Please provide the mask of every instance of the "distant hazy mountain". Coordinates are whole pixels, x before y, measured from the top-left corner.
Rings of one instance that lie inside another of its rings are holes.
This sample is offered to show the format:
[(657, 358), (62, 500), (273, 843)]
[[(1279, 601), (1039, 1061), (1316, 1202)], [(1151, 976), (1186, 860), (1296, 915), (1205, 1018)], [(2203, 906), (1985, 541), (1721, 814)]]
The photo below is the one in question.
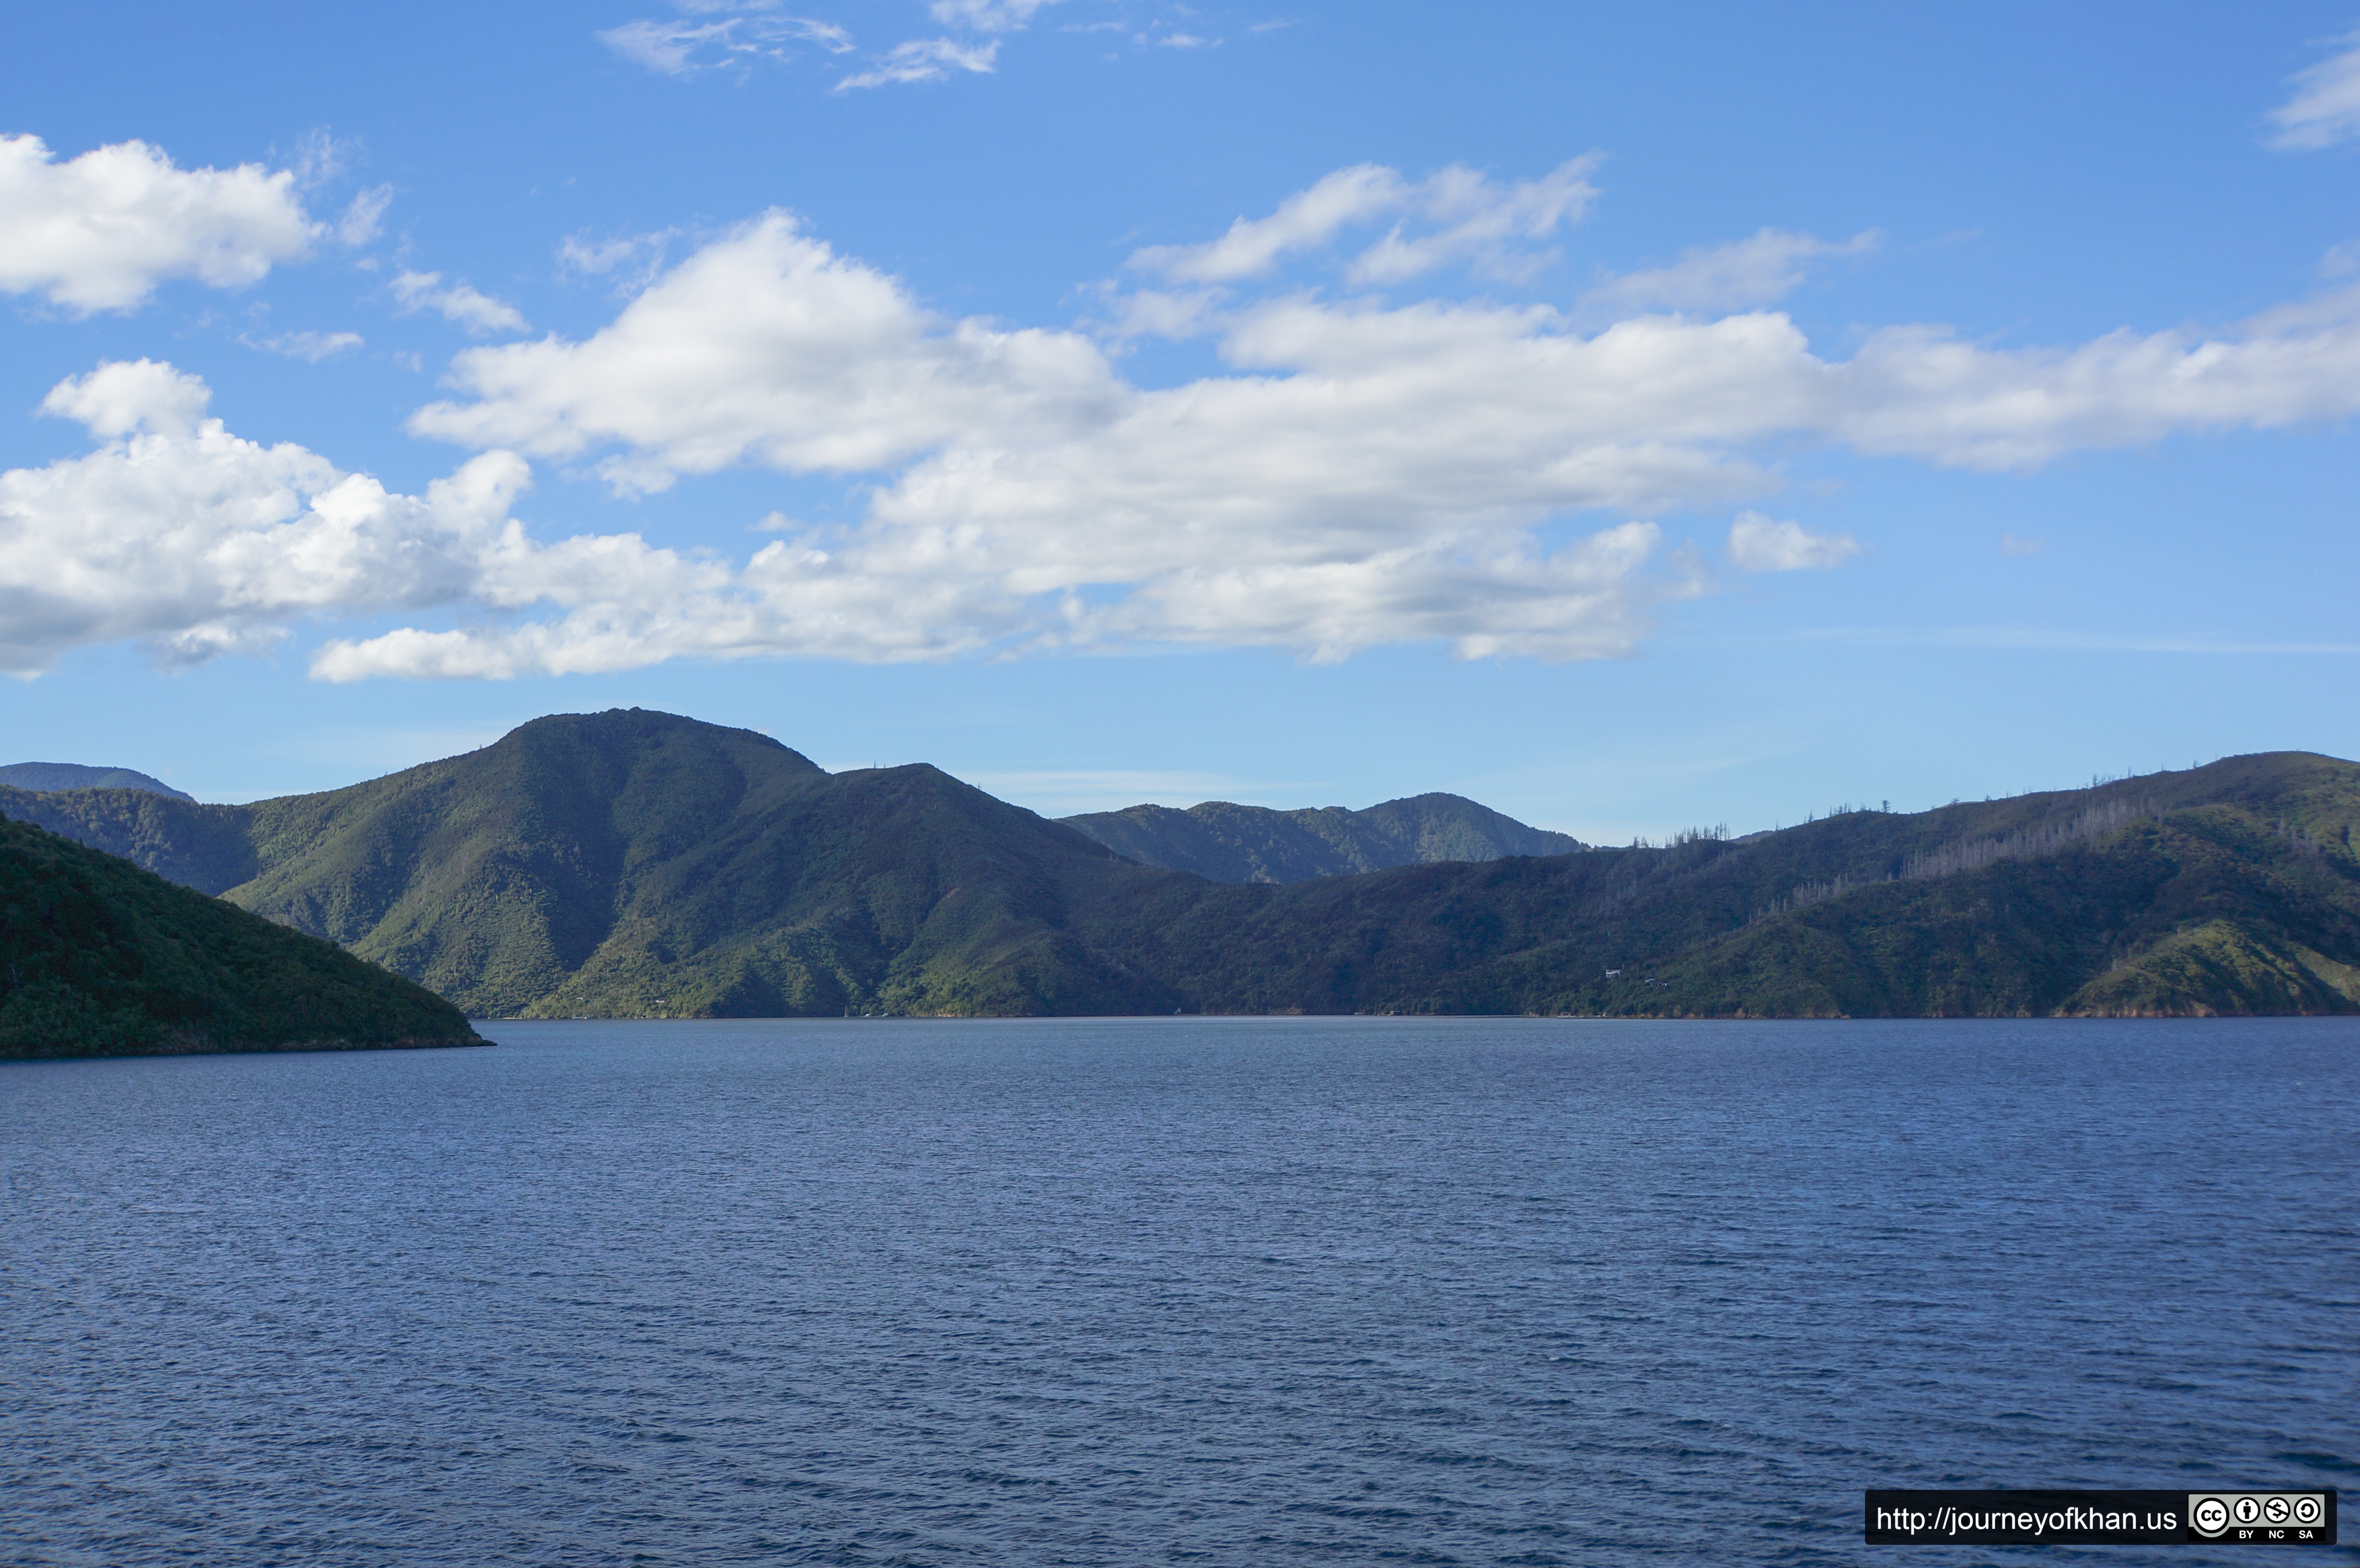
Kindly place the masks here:
[(0, 1059), (480, 1043), (458, 1009), (422, 988), (322, 942), (169, 882), (117, 858), (19, 822), (0, 822)]
[(2079, 790), (1956, 805), (1913, 815), (1853, 811), (1774, 833), (1554, 855), (1434, 861), (1284, 884), (1223, 882), (1125, 860), (1099, 843), (922, 766), (829, 774), (767, 736), (636, 710), (538, 719), (483, 750), (331, 793), (215, 807), (126, 790), (0, 793), (0, 816), (32, 820), (384, 964), (479, 1015), (734, 1017), (885, 1012), (972, 1016), (1173, 1012), (1432, 1012), (1721, 1017), (2360, 1012), (2360, 765), (2305, 753), (2273, 753)]
[(93, 789), (123, 789), (142, 790), (180, 800), (193, 800), (191, 797), (134, 769), (61, 763), (28, 762), (0, 767), (0, 785), (26, 790), (45, 791)]
[(1281, 811), (1213, 800), (1183, 811), (1152, 804), (1059, 819), (1067, 826), (1141, 864), (1186, 871), (1219, 882), (1287, 884), (1438, 861), (1486, 862), (1512, 855), (1558, 855), (1585, 848), (1570, 835), (1532, 828), (1463, 797), (1430, 792), (1355, 811), (1339, 807)]

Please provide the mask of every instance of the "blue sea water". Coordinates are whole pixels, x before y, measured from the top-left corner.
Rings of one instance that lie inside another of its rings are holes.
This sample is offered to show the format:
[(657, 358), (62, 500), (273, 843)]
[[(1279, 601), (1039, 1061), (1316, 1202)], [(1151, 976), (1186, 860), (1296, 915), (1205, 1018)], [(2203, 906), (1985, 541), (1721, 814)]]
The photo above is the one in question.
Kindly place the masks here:
[(38, 1564), (1109, 1564), (2230, 1562), (2232, 1549), (1914, 1551), (1861, 1544), (1863, 1487), (2350, 1486), (2360, 1472), (2360, 1027), (2348, 1020), (1695, 1024), (1535, 1020), (1157, 1020), (490, 1024), (499, 1049), (21, 1064), (0, 1069), (0, 1558)]

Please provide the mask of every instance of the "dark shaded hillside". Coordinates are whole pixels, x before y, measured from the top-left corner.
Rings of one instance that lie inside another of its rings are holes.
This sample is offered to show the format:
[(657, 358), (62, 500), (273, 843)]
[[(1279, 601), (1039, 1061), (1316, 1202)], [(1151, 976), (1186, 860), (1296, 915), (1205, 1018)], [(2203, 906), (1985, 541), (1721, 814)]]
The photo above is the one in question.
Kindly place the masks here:
[(1122, 936), (1194, 1004), (1216, 1010), (1530, 1012), (1622, 1016), (1958, 1016), (2070, 1013), (2338, 1012), (2360, 1010), (2360, 872), (2349, 838), (2360, 817), (2360, 767), (2301, 754), (2278, 754), (2081, 791), (1951, 807), (1912, 816), (1863, 811), (1736, 843), (1707, 839), (1664, 850), (1602, 850), (1574, 857), (1419, 867), (1283, 889), (1229, 889), (1222, 899), (1171, 898), (1136, 911)]
[(174, 1052), (481, 1044), (457, 1008), (419, 986), (337, 949), (28, 824), (0, 822), (0, 1059)]
[(210, 894), (220, 894), (252, 877), (257, 863), (250, 839), (250, 810), (243, 806), (206, 805), (130, 789), (80, 789), (68, 792), (38, 793), (0, 786), (0, 818), (35, 823), (56, 833), (127, 859), (169, 879)]
[(71, 764), (32, 762), (0, 766), (0, 786), (32, 791), (54, 791), (88, 789), (134, 789), (193, 804), (193, 798), (135, 769)]
[[(1956, 805), (1914, 815), (1858, 811), (1732, 842), (1433, 863), (1296, 882), (1227, 884), (1131, 862), (1092, 840), (921, 766), (829, 775), (766, 736), (638, 710), (536, 720), (487, 748), (343, 790), (234, 808), (200, 806), (128, 791), (0, 792), (0, 812), (40, 821), (386, 964), (480, 1015), (706, 1016), (1306, 1011), (1539, 1012), (1653, 1017), (2349, 1011), (2360, 1006), (2360, 766), (2305, 754), (2268, 754), (2081, 790)], [(1412, 812), (1391, 843), (1418, 841)]]
[(1576, 853), (1585, 846), (1569, 835), (1532, 828), (1467, 799), (1445, 793), (1429, 793), (1354, 811), (1340, 807), (1281, 811), (1213, 800), (1181, 811), (1152, 804), (1060, 819), (1063, 824), (1140, 864), (1187, 871), (1217, 882), (1287, 884), (1411, 865), (1448, 861), (1484, 862), (1513, 855), (1548, 855)]

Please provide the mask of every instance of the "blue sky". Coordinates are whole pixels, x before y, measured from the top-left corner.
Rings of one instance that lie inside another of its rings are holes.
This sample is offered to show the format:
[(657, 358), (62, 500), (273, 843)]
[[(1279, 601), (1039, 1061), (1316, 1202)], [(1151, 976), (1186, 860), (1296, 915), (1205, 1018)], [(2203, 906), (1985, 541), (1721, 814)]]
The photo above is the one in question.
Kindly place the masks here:
[(482, 744), (538, 713), (642, 704), (764, 730), (833, 768), (925, 760), (1048, 814), (1153, 800), (1354, 805), (1441, 788), (1601, 843), (1719, 822), (1745, 832), (1859, 800), (1907, 809), (2267, 748), (2360, 754), (2352, 431), (2360, 396), (2360, 16), (2327, 6), (1592, 7), (603, 0), (592, 5), (17, 8), (0, 71), (0, 757), (135, 766), (209, 800), (328, 788)]

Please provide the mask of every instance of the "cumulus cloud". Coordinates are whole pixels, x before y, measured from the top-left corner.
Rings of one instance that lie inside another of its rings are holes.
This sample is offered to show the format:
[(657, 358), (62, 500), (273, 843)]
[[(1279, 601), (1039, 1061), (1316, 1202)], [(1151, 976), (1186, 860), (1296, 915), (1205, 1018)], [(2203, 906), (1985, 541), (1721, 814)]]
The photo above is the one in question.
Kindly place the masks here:
[(497, 332), (520, 332), (529, 329), (525, 318), (515, 308), (482, 293), (464, 282), (443, 287), (441, 273), (404, 271), (392, 279), (391, 288), (405, 314), (431, 308), (470, 332), (480, 335)]
[[(716, 239), (653, 282), (597, 334), (472, 350), (453, 361), (454, 397), (417, 411), (416, 434), (595, 463), (625, 492), (742, 464), (873, 479), (863, 517), (844, 529), (787, 529), (719, 588), (621, 585), (613, 600), (579, 599), (558, 622), (359, 643), (335, 656), (338, 672), (504, 673), (770, 649), (873, 659), (1129, 643), (1262, 644), (1333, 659), (1380, 642), (1439, 639), (1462, 655), (1573, 659), (1630, 651), (1661, 602), (1695, 585), (1658, 566), (1659, 531), (1638, 520), (1568, 535), (1565, 518), (1739, 502), (1775, 485), (1759, 453), (1799, 441), (1972, 469), (2027, 470), (2071, 451), (2143, 444), (2182, 431), (2283, 426), (2360, 410), (2360, 293), (2334, 295), (2214, 334), (2118, 332), (2078, 346), (1999, 350), (1921, 324), (1871, 332), (1848, 359), (1823, 357), (1786, 315), (1638, 316), (1590, 332), (1550, 307), (1427, 301), (1392, 308), (1292, 292), (1227, 312), (1218, 339), (1225, 372), (1163, 389), (1133, 387), (1084, 333), (936, 317), (891, 277), (842, 256), (776, 212)], [(1858, 551), (1854, 541), (1749, 513), (1729, 533), (1729, 555), (1749, 572), (1831, 566)], [(1246, 267), (1271, 238), (1250, 234), (1215, 269)]]
[(166, 279), (190, 278), (220, 289), (242, 288), (262, 279), (275, 264), (304, 256), (322, 231), (305, 213), (293, 170), (268, 171), (257, 164), (180, 170), (162, 150), (137, 140), (108, 145), (60, 163), (38, 136), (0, 136), (0, 292), (38, 295), (77, 314), (136, 309)]
[(740, 5), (689, 2), (679, 8), (702, 16), (720, 14), (717, 20), (637, 19), (595, 35), (617, 56), (661, 74), (685, 78), (720, 67), (795, 58), (803, 46), (814, 46), (836, 55), (853, 49), (851, 35), (838, 25), (816, 19), (779, 15), (772, 6), (758, 3)]
[(500, 452), (475, 457), (419, 498), (394, 494), (297, 445), (265, 446), (233, 436), (207, 414), (205, 384), (163, 363), (112, 363), (53, 388), (41, 411), (82, 421), (100, 445), (86, 456), (0, 474), (0, 670), (36, 674), (72, 648), (136, 638), (165, 663), (193, 663), (228, 651), (265, 648), (286, 635), (290, 622), (309, 615), (347, 615), (487, 597), (501, 552), (525, 546), (505, 514), (528, 472), (521, 460)]
[(1811, 534), (1793, 520), (1776, 520), (1749, 510), (1740, 515), (1730, 528), (1726, 545), (1732, 561), (1742, 570), (1750, 572), (1832, 568), (1861, 553), (1863, 547), (1848, 536)]
[(1680, 310), (1732, 310), (1774, 303), (1805, 281), (1807, 263), (1819, 258), (1857, 255), (1875, 247), (1883, 236), (1874, 230), (1838, 244), (1765, 227), (1747, 239), (1722, 245), (1689, 249), (1669, 267), (1625, 274), (1610, 279), (1584, 295), (1583, 304), (1600, 311), (1621, 312), (1655, 309)]
[(2270, 112), (2269, 117), (2278, 128), (2270, 145), (2283, 149), (2315, 150), (2335, 146), (2360, 136), (2360, 34), (2338, 40), (2344, 46), (2339, 53), (2300, 72), (2292, 80), (2293, 93), (2288, 102)]
[(169, 364), (144, 359), (131, 362), (107, 362), (87, 376), (65, 380), (52, 388), (39, 407), (39, 412), (84, 423), (93, 436), (112, 439), (143, 429), (169, 436), (187, 436), (195, 430), (210, 403), (211, 392), (201, 378), (180, 372)]
[(795, 472), (855, 473), (885, 468), (978, 429), (1073, 428), (1120, 397), (1122, 388), (1097, 347), (1074, 332), (1000, 330), (981, 321), (943, 322), (922, 309), (895, 280), (803, 234), (787, 214), (772, 213), (707, 245), (636, 297), (611, 325), (580, 344), (555, 339), (466, 352), (456, 358), (451, 378), (473, 401), (435, 403), (412, 416), (413, 432), (475, 446), (506, 446), (541, 455), (573, 457), (595, 447), (628, 447), (604, 469), (623, 488), (661, 489), (679, 473), (705, 473), (749, 461)]
[[(1779, 483), (1771, 455), (1815, 445), (1980, 470), (2029, 470), (2067, 452), (2148, 443), (2180, 432), (2278, 427), (2360, 412), (2360, 289), (2329, 293), (2218, 332), (2116, 332), (2081, 344), (2003, 349), (1920, 323), (1868, 332), (1844, 358), (1821, 353), (1780, 312), (1634, 315), (1596, 331), (1552, 306), (1327, 298), (1289, 286), (1207, 315), (1222, 369), (1172, 387), (1135, 386), (1088, 333), (936, 314), (900, 282), (770, 213), (716, 236), (648, 282), (595, 333), (468, 349), (410, 429), (486, 454), (423, 497), (393, 497), (298, 449), (242, 442), (206, 417), (202, 385), (162, 365), (115, 365), (59, 387), (47, 408), (90, 422), (100, 451), (0, 482), (0, 639), (19, 669), (78, 641), (134, 635), (179, 658), (268, 638), (299, 618), (442, 604), (458, 619), (330, 643), (313, 667), (325, 679), (617, 670), (669, 659), (789, 655), (881, 660), (1169, 644), (1279, 647), (1329, 659), (1382, 642), (1437, 641), (1463, 657), (1590, 658), (1630, 653), (1666, 603), (1701, 587), (1650, 517), (1754, 503)], [(667, 550), (629, 533), (540, 542), (507, 513), (528, 454), (589, 465), (627, 494), (739, 465), (854, 481), (851, 520), (821, 528), (773, 516), (749, 556)], [(1832, 566), (1858, 551), (1855, 541), (1747, 511), (1728, 530), (1728, 560), (1747, 572)], [(1284, 232), (1248, 234), (1195, 290), (1239, 290)], [(70, 519), (97, 517), (91, 547), (153, 536), (91, 565)], [(1331, 222), (1298, 212), (1296, 234)]]
[(1398, 217), (1390, 232), (1353, 259), (1347, 275), (1353, 282), (1397, 283), (1449, 262), (1474, 259), (1504, 275), (1524, 276), (1546, 256), (1517, 243), (1545, 239), (1582, 216), (1599, 193), (1589, 179), (1598, 159), (1587, 157), (1571, 160), (1541, 179), (1503, 186), (1480, 172), (1452, 166), (1423, 181), (1407, 181), (1395, 169), (1360, 165), (1329, 174), (1261, 219), (1238, 218), (1220, 238), (1202, 244), (1142, 248), (1126, 265), (1184, 284), (1226, 284), (1266, 274), (1289, 255), (1328, 247), (1346, 229), (1389, 216)]
[(926, 40), (912, 40), (896, 46), (869, 70), (846, 76), (833, 89), (837, 92), (943, 80), (954, 71), (985, 73), (993, 72), (999, 46), (997, 39), (978, 45), (968, 45), (947, 38)]

